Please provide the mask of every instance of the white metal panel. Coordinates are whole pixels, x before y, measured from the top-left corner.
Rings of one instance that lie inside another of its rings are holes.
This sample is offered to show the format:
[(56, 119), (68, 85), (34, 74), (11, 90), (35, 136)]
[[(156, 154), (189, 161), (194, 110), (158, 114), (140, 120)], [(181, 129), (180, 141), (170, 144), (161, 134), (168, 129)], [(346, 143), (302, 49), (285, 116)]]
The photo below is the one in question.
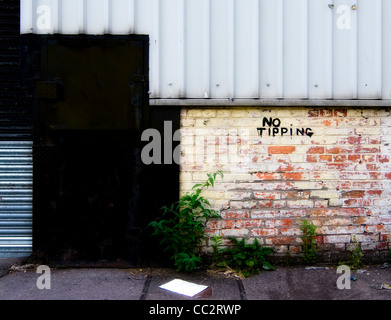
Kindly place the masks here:
[(135, 20), (135, 4), (134, 0), (112, 0), (110, 4), (111, 5), (110, 12), (111, 10), (110, 21), (110, 33), (117, 34), (129, 34), (135, 32), (135, 28), (134, 24)]
[(59, 7), (61, 11), (60, 15), (61, 17), (61, 23), (58, 27), (58, 32), (65, 34), (76, 34), (84, 32), (84, 11), (83, 0), (63, 0), (59, 3)]
[(150, 41), (149, 59), (150, 69), (149, 86), (150, 98), (158, 98), (163, 96), (160, 93), (160, 80), (161, 74), (160, 70), (161, 60), (161, 18), (160, 1), (152, 0), (146, 0), (138, 1), (135, 2), (135, 33), (140, 34), (145, 34), (149, 35)]
[(333, 98), (340, 99), (357, 99), (357, 11), (351, 8), (357, 3), (352, 0), (335, 0), (334, 3), (335, 6), (333, 10), (334, 14), (333, 25), (334, 32), (333, 37)]
[(232, 58), (233, 54), (233, 48), (234, 34), (232, 24), (234, 23), (232, 13), (233, 0), (211, 0), (210, 13), (211, 17), (210, 24), (210, 56), (211, 62), (210, 66), (211, 78), (211, 94), (210, 98), (233, 98), (232, 85), (233, 78), (232, 80), (234, 66)]
[(203, 99), (207, 98), (224, 99), (307, 99), (391, 99), (391, 62), (387, 57), (391, 56), (391, 45), (389, 40), (391, 8), (390, 0), (164, 0), (21, 0), (21, 32), (76, 34), (80, 33), (99, 34), (109, 33), (114, 34), (148, 34), (150, 38), (150, 98), (176, 99), (181, 98)]
[(357, 12), (358, 16), (357, 20), (358, 36), (358, 80), (358, 99), (381, 99), (381, 81), (382, 73), (381, 69), (382, 53), (382, 35), (381, 31), (382, 19), (382, 0), (360, 0), (358, 3)]
[(23, 33), (30, 33), (34, 31), (33, 26), (34, 24), (32, 11), (33, 13), (33, 2), (30, 0), (31, 1), (25, 0), (21, 0), (20, 19), (20, 32)]
[(260, 52), (259, 50), (260, 60), (259, 62), (260, 66), (260, 98), (282, 98), (283, 94), (283, 0), (261, 0), (260, 3)]
[(315, 1), (309, 1), (308, 5), (309, 5), (308, 15), (309, 19), (308, 42), (308, 95), (310, 99), (332, 99), (332, 36), (333, 10), (329, 0), (317, 0)]
[(382, 11), (383, 14), (382, 17), (382, 99), (391, 99), (391, 58), (390, 60), (391, 54), (391, 43), (390, 39), (391, 31), (391, 1), (387, 0), (383, 0)]
[(161, 5), (161, 19), (160, 28), (161, 47), (160, 60), (165, 62), (160, 64), (160, 94), (165, 97), (170, 98), (174, 97), (178, 98), (183, 96), (184, 80), (184, 72), (185, 68), (184, 61), (184, 53), (183, 49), (184, 45), (184, 2), (181, 0), (162, 0)]
[[(185, 41), (184, 45), (185, 59), (184, 63), (185, 63), (184, 81), (186, 90), (184, 93), (188, 98), (206, 98), (210, 96), (209, 75), (210, 71), (209, 60), (209, 0), (187, 0), (185, 8), (185, 17), (184, 21), (186, 22), (184, 38), (187, 39), (191, 39), (191, 41)], [(186, 26), (197, 25), (197, 28), (192, 28), (186, 27)]]
[(284, 17), (284, 26), (283, 30), (284, 34), (284, 53), (283, 68), (284, 72), (283, 76), (284, 80), (284, 97), (297, 98), (308, 98), (308, 49), (307, 51), (308, 46), (307, 42), (308, 38), (308, 0), (284, 0)]
[(235, 41), (234, 55), (235, 59), (235, 71), (234, 69), (236, 98), (259, 98), (259, 0), (243, 0), (241, 1), (236, 1), (234, 11), (235, 15), (234, 20), (241, 23), (235, 23), (235, 33), (234, 37)]
[(84, 29), (87, 34), (103, 34), (109, 32), (108, 20), (109, 14), (109, 0), (85, 0), (84, 25)]

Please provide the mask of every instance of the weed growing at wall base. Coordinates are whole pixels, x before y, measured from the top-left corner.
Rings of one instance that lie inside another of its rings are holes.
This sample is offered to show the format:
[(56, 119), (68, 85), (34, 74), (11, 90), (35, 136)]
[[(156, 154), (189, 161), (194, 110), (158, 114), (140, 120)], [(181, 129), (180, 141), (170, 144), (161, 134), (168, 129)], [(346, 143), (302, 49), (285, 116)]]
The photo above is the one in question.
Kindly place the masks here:
[(303, 219), (300, 228), (303, 233), (302, 238), (301, 236), (303, 243), (303, 259), (305, 263), (310, 264), (314, 264), (316, 261), (316, 251), (317, 253), (316, 245), (316, 241), (315, 237), (316, 233), (316, 226), (311, 222), (305, 219)]
[(210, 209), (210, 202), (201, 195), (203, 190), (209, 187), (213, 187), (218, 175), (223, 179), (223, 173), (220, 171), (212, 174), (207, 174), (208, 178), (204, 183), (194, 185), (191, 192), (186, 193), (178, 202), (172, 204), (168, 207), (164, 205), (162, 217), (148, 224), (154, 229), (153, 235), (160, 236), (161, 238), (160, 244), (165, 246), (164, 251), (170, 251), (172, 254), (171, 258), (173, 259), (178, 271), (193, 271), (197, 269), (202, 260), (201, 256), (197, 255), (195, 251), (198, 245), (200, 245), (205, 237), (204, 227), (209, 219), (214, 218), (220, 218), (219, 214), (216, 210)]

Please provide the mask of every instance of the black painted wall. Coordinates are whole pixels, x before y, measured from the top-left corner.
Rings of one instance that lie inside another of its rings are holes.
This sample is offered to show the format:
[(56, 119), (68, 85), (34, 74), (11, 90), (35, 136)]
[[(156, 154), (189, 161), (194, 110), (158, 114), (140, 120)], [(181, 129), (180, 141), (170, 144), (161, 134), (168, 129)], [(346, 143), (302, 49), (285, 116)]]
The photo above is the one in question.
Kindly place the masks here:
[(32, 140), (32, 89), (31, 80), (22, 73), (22, 52), (20, 30), (20, 0), (0, 0), (0, 140)]

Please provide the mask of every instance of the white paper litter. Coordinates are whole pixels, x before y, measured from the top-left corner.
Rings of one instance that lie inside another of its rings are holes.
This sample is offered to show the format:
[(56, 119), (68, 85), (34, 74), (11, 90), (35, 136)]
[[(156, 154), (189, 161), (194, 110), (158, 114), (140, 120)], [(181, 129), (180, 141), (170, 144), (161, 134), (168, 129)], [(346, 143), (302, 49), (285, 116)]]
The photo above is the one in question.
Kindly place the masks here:
[(160, 286), (158, 287), (172, 292), (173, 292), (192, 297), (206, 289), (209, 286), (201, 285), (200, 285), (182, 280), (178, 279), (175, 279), (171, 281)]

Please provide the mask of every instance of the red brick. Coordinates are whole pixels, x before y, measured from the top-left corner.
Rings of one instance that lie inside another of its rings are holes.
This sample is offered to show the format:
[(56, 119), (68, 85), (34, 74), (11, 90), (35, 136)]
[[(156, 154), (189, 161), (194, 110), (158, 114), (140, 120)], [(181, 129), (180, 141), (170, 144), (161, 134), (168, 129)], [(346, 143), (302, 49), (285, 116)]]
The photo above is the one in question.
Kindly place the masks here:
[(264, 225), (264, 220), (262, 219), (248, 219), (246, 220), (237, 220), (236, 223), (236, 227), (239, 228), (250, 228), (254, 227), (258, 228)]
[(334, 157), (333, 155), (333, 160), (336, 162), (345, 162), (347, 159), (346, 155), (335, 155)]
[(333, 110), (327, 109), (322, 109), (324, 110), (320, 110), (320, 116), (323, 117), (332, 117), (333, 115)]
[(251, 213), (251, 218), (271, 218), (276, 217), (280, 215), (280, 211), (278, 210), (253, 210)]
[(343, 208), (341, 212), (341, 216), (343, 214), (346, 216), (356, 217), (357, 216), (361, 216), (365, 215), (365, 213), (364, 208)]
[(293, 237), (285, 236), (280, 236), (282, 237), (277, 237), (267, 238), (266, 241), (267, 244), (279, 245), (286, 244), (290, 244), (294, 242), (294, 238)]
[(320, 155), (319, 158), (321, 162), (331, 162), (333, 159), (331, 155)]
[(301, 246), (297, 246), (289, 245), (289, 253), (293, 254), (298, 253), (302, 252), (301, 251)]
[(257, 199), (262, 199), (271, 200), (280, 199), (280, 194), (275, 192), (254, 192), (254, 198)]
[(275, 226), (277, 226), (288, 227), (292, 225), (292, 220), (290, 219), (277, 219), (279, 220), (275, 220)]
[(365, 137), (355, 136), (351, 136), (346, 138), (341, 138), (339, 141), (340, 144), (349, 144), (353, 145), (364, 144), (368, 141), (367, 140)]
[(375, 162), (376, 160), (376, 156), (374, 155), (368, 155), (364, 154), (366, 155), (362, 155), (362, 160), (365, 162)]
[(368, 144), (381, 144), (381, 140), (380, 138), (376, 138), (368, 137)]
[(231, 208), (242, 209), (255, 209), (257, 206), (257, 202), (255, 201), (230, 201), (230, 206)]
[(325, 148), (323, 147), (312, 147), (308, 149), (307, 154), (323, 154), (325, 152)]
[(280, 175), (275, 173), (258, 173), (257, 172), (255, 180), (276, 180), (280, 179)]
[(360, 199), (354, 198), (356, 199), (347, 199), (343, 200), (344, 206), (349, 207), (367, 206), (369, 206), (371, 205), (371, 201), (370, 200)]
[(388, 249), (387, 242), (379, 242), (377, 243), (376, 244), (376, 249), (381, 250), (386, 250)]
[(369, 172), (369, 174), (370, 178), (376, 180), (381, 178), (382, 177), (382, 173), (380, 172)]
[(378, 155), (377, 158), (378, 162), (382, 163), (386, 163), (390, 162), (390, 157), (386, 155)]
[(361, 198), (365, 196), (365, 191), (361, 190), (356, 190), (354, 191), (344, 191), (341, 193), (341, 197), (344, 198)]
[(271, 200), (261, 200), (257, 202), (259, 203), (258, 204), (259, 208), (271, 208), (273, 203)]
[(286, 236), (297, 236), (302, 234), (300, 228), (280, 228), (280, 234)]
[(383, 191), (381, 190), (369, 190), (368, 189), (367, 194), (371, 196), (376, 195), (380, 196), (381, 194), (382, 196)]
[(317, 162), (317, 160), (318, 160), (316, 155), (307, 155), (306, 157), (306, 161), (309, 162)]
[(277, 232), (275, 228), (259, 228), (255, 229), (252, 229), (251, 231), (251, 235), (254, 236), (272, 236), (276, 235), (276, 231)]
[(348, 163), (341, 161), (342, 162), (328, 163), (325, 165), (329, 168), (327, 169), (342, 170), (347, 170), (351, 165), (352, 164)]
[(282, 177), (284, 180), (295, 181), (299, 181), (303, 179), (303, 173), (282, 173)]
[(337, 126), (338, 124), (338, 120), (336, 119), (327, 119), (329, 120), (324, 120), (323, 123), (324, 126), (330, 126), (334, 124)]
[(207, 228), (212, 229), (225, 229), (234, 228), (235, 226), (235, 221), (233, 220), (216, 220), (212, 221), (208, 221), (207, 226)]
[(287, 191), (281, 193), (281, 198), (284, 199), (309, 199), (310, 195), (310, 191)]
[(284, 163), (284, 164), (279, 166), (277, 170), (279, 172), (288, 172), (297, 170), (300, 169), (296, 167), (290, 163)]
[(335, 110), (334, 111), (334, 117), (347, 117), (347, 109), (337, 109)]
[(317, 208), (315, 209), (311, 209), (310, 211), (310, 215), (313, 216), (325, 217), (336, 216), (340, 214), (340, 212), (338, 209), (322, 208)]
[(380, 151), (381, 150), (377, 147), (364, 147), (358, 146), (360, 147), (356, 147), (353, 152), (356, 153), (379, 153)]
[(371, 163), (373, 164), (368, 163), (367, 165), (366, 163), (366, 170), (371, 171), (378, 171), (380, 170), (380, 166), (376, 164)]
[(356, 162), (360, 160), (361, 159), (361, 155), (348, 155), (348, 161), (351, 161)]
[(220, 214), (223, 219), (237, 219), (250, 218), (250, 212), (248, 211), (236, 211), (229, 210), (225, 211), (222, 211), (221, 214)]
[(292, 153), (297, 149), (293, 146), (270, 146), (268, 149), (268, 153), (271, 154), (288, 154)]
[(341, 148), (337, 147), (332, 147), (334, 148), (327, 148), (326, 151), (327, 154), (340, 154), (341, 152)]
[(319, 117), (319, 110), (311, 110), (307, 112), (308, 116), (309, 117)]

